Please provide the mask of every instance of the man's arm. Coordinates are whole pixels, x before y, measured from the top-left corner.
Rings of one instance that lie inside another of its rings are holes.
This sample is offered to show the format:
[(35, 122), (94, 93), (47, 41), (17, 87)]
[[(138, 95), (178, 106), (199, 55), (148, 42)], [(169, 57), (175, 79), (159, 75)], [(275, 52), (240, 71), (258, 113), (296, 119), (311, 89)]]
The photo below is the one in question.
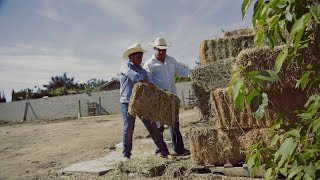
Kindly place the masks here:
[(189, 77), (191, 74), (191, 70), (183, 66), (179, 63), (173, 58), (175, 65), (175, 74), (182, 77)]
[(128, 64), (124, 64), (121, 66), (121, 70), (120, 70), (122, 74), (123, 74), (133, 81), (136, 82), (144, 80), (143, 76), (129, 68)]
[(149, 82), (152, 83), (153, 83), (152, 80), (152, 69), (151, 64), (146, 62), (143, 67), (143, 69), (145, 69), (147, 73), (148, 79)]

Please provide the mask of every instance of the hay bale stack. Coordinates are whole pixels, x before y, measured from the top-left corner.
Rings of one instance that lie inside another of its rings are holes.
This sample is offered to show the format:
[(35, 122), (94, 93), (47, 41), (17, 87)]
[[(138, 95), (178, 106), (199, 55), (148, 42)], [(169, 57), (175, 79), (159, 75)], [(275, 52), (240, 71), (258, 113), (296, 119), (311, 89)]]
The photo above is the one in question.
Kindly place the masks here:
[(164, 124), (168, 125), (173, 126), (179, 117), (179, 108), (180, 102), (179, 98), (175, 95), (157, 88), (155, 88), (143, 83), (137, 83), (133, 88), (128, 110), (129, 113), (133, 115), (146, 118), (154, 121), (158, 121)]
[[(271, 140), (268, 128), (253, 129), (249, 131), (241, 131), (240, 129), (230, 130), (224, 130), (214, 127), (216, 125), (212, 122), (198, 122), (190, 125), (189, 131), (191, 157), (194, 162), (200, 165), (211, 165), (220, 166), (225, 164), (230, 163), (234, 165), (243, 163), (247, 154), (250, 154), (250, 146), (262, 140), (262, 146), (266, 147), (271, 144)], [(268, 158), (267, 156), (262, 158)]]
[(254, 34), (254, 30), (251, 28), (247, 28), (243, 29), (239, 29), (232, 31), (228, 31), (224, 32), (224, 36), (225, 38), (228, 37), (236, 36), (247, 35), (252, 35)]
[(227, 87), (229, 85), (231, 76), (231, 71), (232, 65), (235, 61), (237, 59), (233, 58), (228, 58), (230, 59), (220, 60), (216, 61), (211, 64), (199, 66), (200, 67), (195, 68), (191, 76), (193, 78), (191, 78), (194, 84), (198, 84), (197, 85), (202, 87), (206, 92), (209, 92), (215, 89), (223, 87)]
[(268, 111), (266, 114), (263, 118), (259, 120), (254, 118), (251, 114), (250, 108), (248, 107), (244, 107), (243, 111), (241, 111), (237, 109), (236, 108), (232, 102), (231, 98), (227, 95), (227, 88), (220, 88), (211, 92), (210, 102), (211, 106), (210, 107), (216, 109), (210, 109), (211, 112), (216, 112), (217, 116), (217, 121), (215, 125), (215, 127), (227, 130), (232, 129), (240, 129), (247, 130), (255, 128), (261, 128), (270, 127), (272, 121), (270, 113)]
[(189, 133), (191, 157), (194, 162), (201, 165), (212, 165), (219, 166), (228, 163), (234, 164), (238, 164), (245, 161), (245, 154), (241, 150), (240, 143), (237, 138), (243, 134), (240, 130), (225, 131), (212, 127), (215, 125), (210, 121), (208, 122), (199, 122), (190, 125)]
[(227, 87), (229, 85), (231, 74), (231, 68), (236, 59), (234, 58), (230, 58), (225, 60), (220, 60), (211, 64), (207, 65), (200, 66), (195, 69), (194, 70), (191, 76), (192, 78), (193, 88), (198, 101), (198, 105), (203, 116), (208, 117), (213, 113), (211, 112), (210, 111), (209, 102), (210, 96), (210, 92), (215, 89), (223, 87)]
[(231, 57), (235, 57), (239, 54), (241, 50), (248, 48), (250, 48), (254, 46), (254, 35), (250, 34), (252, 35), (230, 36), (232, 37), (221, 38), (210, 40), (205, 40), (200, 43), (199, 54), (199, 60), (201, 65), (206, 65), (215, 62), (219, 60), (226, 59)]

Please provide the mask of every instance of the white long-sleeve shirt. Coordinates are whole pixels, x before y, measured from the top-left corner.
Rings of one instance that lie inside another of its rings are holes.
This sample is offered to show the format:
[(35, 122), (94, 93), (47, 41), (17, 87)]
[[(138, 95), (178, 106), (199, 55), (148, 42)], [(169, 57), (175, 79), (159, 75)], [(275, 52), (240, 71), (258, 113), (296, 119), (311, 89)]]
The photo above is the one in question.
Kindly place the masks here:
[(175, 74), (176, 75), (184, 77), (188, 77), (190, 73), (190, 70), (184, 67), (175, 60), (174, 58), (167, 55), (165, 59), (164, 63), (156, 59), (154, 55), (144, 63), (143, 68), (147, 71), (149, 82), (153, 83), (155, 86), (161, 89), (165, 89), (169, 91), (174, 94), (176, 94), (175, 78)]

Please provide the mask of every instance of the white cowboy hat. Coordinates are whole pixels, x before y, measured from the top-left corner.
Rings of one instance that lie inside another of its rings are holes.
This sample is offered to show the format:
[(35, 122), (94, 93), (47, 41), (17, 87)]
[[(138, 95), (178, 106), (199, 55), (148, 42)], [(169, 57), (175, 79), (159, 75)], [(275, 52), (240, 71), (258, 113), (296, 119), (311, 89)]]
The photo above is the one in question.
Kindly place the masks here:
[(152, 45), (152, 43), (149, 43), (150, 45), (159, 49), (167, 49), (171, 44), (172, 43), (167, 44), (165, 39), (162, 37), (157, 37)]
[(141, 44), (137, 43), (134, 44), (127, 48), (127, 49), (123, 54), (123, 58), (127, 60), (129, 59), (129, 55), (135, 53), (140, 52), (144, 53), (147, 51), (145, 50), (141, 47)]

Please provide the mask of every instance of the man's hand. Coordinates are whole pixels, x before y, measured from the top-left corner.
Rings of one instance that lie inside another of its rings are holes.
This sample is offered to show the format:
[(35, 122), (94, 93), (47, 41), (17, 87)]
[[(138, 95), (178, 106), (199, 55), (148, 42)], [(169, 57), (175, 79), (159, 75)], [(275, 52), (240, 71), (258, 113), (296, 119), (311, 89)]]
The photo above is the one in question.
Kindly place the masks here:
[(141, 80), (138, 82), (144, 83), (148, 83), (148, 81), (144, 79), (142, 80)]

